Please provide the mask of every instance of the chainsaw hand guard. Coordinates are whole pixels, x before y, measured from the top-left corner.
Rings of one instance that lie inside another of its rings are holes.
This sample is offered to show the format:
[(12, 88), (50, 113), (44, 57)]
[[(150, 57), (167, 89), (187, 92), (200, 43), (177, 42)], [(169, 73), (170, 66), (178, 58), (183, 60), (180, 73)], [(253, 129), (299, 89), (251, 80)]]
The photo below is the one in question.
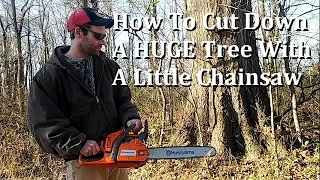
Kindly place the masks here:
[(114, 141), (112, 145), (111, 156), (111, 161), (116, 161), (117, 159), (119, 149), (121, 144), (124, 140), (124, 139), (132, 129), (134, 129), (136, 125), (134, 124), (132, 124), (122, 132)]

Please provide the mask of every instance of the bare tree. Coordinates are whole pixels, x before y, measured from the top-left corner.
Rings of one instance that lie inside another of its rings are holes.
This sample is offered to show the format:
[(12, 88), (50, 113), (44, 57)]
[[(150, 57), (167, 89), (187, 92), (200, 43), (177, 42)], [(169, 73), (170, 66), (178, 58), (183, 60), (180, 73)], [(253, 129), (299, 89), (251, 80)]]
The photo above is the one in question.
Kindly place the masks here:
[(15, 0), (11, 0), (11, 9), (10, 9), (12, 16), (12, 21), (14, 29), (16, 45), (17, 45), (17, 58), (15, 59), (16, 75), (17, 81), (16, 85), (17, 93), (17, 98), (16, 98), (19, 105), (19, 110), (21, 114), (22, 108), (22, 97), (24, 93), (24, 65), (24, 60), (22, 52), (22, 32), (25, 21), (25, 18), (27, 13), (30, 9), (32, 6), (28, 0), (22, 5), (20, 17), (18, 17), (17, 13), (16, 2)]
[(5, 25), (3, 20), (1, 16), (0, 17), (0, 24), (2, 32), (2, 38), (3, 42), (2, 43), (1, 64), (3, 72), (2, 73), (3, 77), (2, 82), (2, 95), (3, 93), (4, 97), (8, 97), (11, 93), (10, 92), (10, 87), (9, 89), (10, 83), (10, 73), (9, 60), (10, 60), (8, 57), (8, 35), (7, 30), (8, 32), (9, 25)]
[[(291, 111), (292, 113), (292, 118), (296, 133), (295, 139), (298, 139), (299, 145), (303, 145), (304, 137), (301, 130), (298, 117), (298, 110), (299, 112), (298, 106), (303, 104), (311, 99), (316, 93), (316, 92), (320, 90), (319, 86), (320, 82), (320, 77), (318, 69), (318, 75), (314, 76), (305, 70), (305, 74), (306, 74), (305, 78), (310, 78), (310, 82), (306, 85), (302, 79), (299, 86), (297, 87), (290, 85), (289, 86), (291, 102), (291, 106), (283, 111), (282, 118), (286, 114)], [(292, 4), (287, 4), (287, 1), (283, 0), (283, 1), (278, 2), (278, 11), (279, 17), (286, 18), (291, 18), (288, 15), (289, 10), (294, 7), (298, 7), (304, 5), (308, 5), (313, 8), (295, 16), (300, 17), (312, 12), (320, 9), (320, 7), (309, 3), (308, 2), (304, 3), (299, 3), (299, 2)], [(299, 69), (300, 61), (296, 67), (291, 65), (293, 60), (289, 57), (285, 57), (284, 62), (285, 72), (290, 74), (294, 72), (293, 68), (298, 69), (296, 70), (298, 73)], [(302, 36), (298, 34), (296, 35), (290, 30), (286, 30), (283, 36), (288, 45), (292, 43), (292, 38)], [(310, 92), (308, 96), (307, 96), (305, 91), (309, 90)], [(287, 50), (289, 53), (289, 49), (287, 46)], [(312, 64), (310, 68), (312, 70)]]

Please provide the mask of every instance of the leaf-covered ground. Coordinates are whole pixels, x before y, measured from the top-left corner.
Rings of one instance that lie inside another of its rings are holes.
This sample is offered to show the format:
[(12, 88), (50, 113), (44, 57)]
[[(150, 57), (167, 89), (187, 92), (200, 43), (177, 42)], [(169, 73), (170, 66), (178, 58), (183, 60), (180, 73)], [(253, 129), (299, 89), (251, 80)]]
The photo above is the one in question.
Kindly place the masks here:
[[(161, 179), (166, 180), (175, 179), (179, 180), (232, 179), (320, 179), (320, 171), (319, 142), (316, 135), (311, 143), (305, 148), (289, 151), (284, 154), (278, 152), (276, 157), (274, 153), (270, 153), (248, 160), (244, 158), (229, 156), (229, 158), (222, 160), (216, 158), (192, 160), (164, 160), (150, 161), (143, 167), (129, 170), (130, 179), (134, 180)], [(43, 154), (33, 139), (28, 133), (25, 122), (25, 117), (19, 115), (15, 109), (17, 109), (15, 104), (10, 104), (6, 101), (1, 103), (0, 124), (0, 179), (65, 179), (65, 166), (64, 162), (48, 154)], [(311, 128), (311, 124), (301, 124), (305, 127)], [(150, 139), (151, 142), (155, 140)]]

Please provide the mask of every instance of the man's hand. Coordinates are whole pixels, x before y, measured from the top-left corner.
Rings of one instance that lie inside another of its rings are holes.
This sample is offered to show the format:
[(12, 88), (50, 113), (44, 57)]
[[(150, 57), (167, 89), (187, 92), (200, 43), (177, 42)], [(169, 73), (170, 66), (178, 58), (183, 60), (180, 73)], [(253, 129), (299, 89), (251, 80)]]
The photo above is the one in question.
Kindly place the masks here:
[(85, 156), (89, 156), (96, 155), (99, 151), (100, 153), (100, 148), (96, 141), (92, 140), (87, 140), (85, 144), (80, 151), (81, 154)]
[(135, 128), (131, 131), (136, 134), (142, 129), (142, 124), (140, 120), (138, 119), (132, 119), (128, 121), (127, 124), (128, 128), (131, 124), (135, 124)]

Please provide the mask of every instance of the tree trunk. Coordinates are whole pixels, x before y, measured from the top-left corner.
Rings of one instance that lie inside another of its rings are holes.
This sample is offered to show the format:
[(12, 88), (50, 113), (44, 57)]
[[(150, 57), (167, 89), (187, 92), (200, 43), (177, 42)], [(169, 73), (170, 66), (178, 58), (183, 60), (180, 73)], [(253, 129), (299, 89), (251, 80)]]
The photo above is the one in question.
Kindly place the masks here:
[[(111, 28), (106, 31), (106, 37), (105, 41), (106, 43), (105, 49), (105, 53), (107, 57), (111, 57), (113, 52), (113, 48), (114, 48), (112, 41), (113, 43), (113, 39), (112, 37), (114, 33), (112, 28)], [(104, 0), (104, 5), (106, 9), (107, 15), (112, 17), (113, 16), (112, 7), (112, 0), (106, 0), (105, 2)]]
[(23, 22), (21, 20), (20, 23), (22, 24), (18, 25), (18, 24), (16, 12), (15, 0), (11, 0), (12, 12), (13, 23), (15, 34), (16, 41), (17, 47), (17, 53), (18, 51), (16, 62), (17, 68), (16, 66), (17, 76), (17, 90), (17, 95), (16, 99), (19, 105), (19, 112), (21, 112), (22, 104), (23, 85), (24, 77), (23, 64), (22, 47), (21, 36), (22, 26)]
[[(300, 144), (302, 145), (303, 143), (302, 135), (301, 132), (298, 118), (297, 111), (298, 113), (297, 102), (295, 90), (295, 87), (293, 85), (289, 85), (290, 92), (291, 96), (292, 114), (293, 119), (295, 128), (297, 134), (297, 138)], [(290, 69), (289, 60), (289, 58), (284, 58), (285, 66), (285, 72), (290, 74), (292, 73)], [(287, 43), (290, 44), (291, 40), (291, 32), (289, 31), (287, 31)]]
[[(32, 56), (31, 41), (30, 37), (31, 33), (30, 21), (28, 21), (28, 32), (27, 36), (28, 40), (27, 38), (28, 55), (28, 59), (29, 63), (28, 63), (27, 67), (30, 67), (27, 70), (27, 75), (28, 83), (30, 83), (26, 86), (28, 87), (32, 86), (31, 85), (33, 74), (33, 69)], [(28, 13), (28, 16), (30, 16), (30, 13)]]
[[(158, 141), (159, 146), (161, 146), (163, 139), (165, 135), (165, 131), (167, 108), (167, 94), (164, 87), (160, 86), (159, 88), (159, 91), (162, 102), (162, 116), (160, 124), (160, 130), (159, 143)], [(152, 56), (151, 58), (150, 56), (150, 64), (149, 68), (153, 70), (154, 71), (159, 70), (160, 72), (163, 71), (163, 59), (159, 59), (159, 60)], [(150, 0), (149, 3), (149, 8), (150, 6), (149, 13), (147, 8), (145, 10), (147, 13), (148, 11), (150, 19), (151, 18), (155, 17), (153, 18), (157, 19), (157, 4), (158, 2), (154, 0)], [(157, 32), (152, 26), (151, 30), (150, 41), (154, 41), (157, 42), (159, 41), (159, 37)], [(160, 49), (158, 48), (155, 50), (157, 51)], [(158, 52), (154, 52), (157, 54), (158, 54)]]
[(42, 61), (44, 65), (48, 60), (49, 58), (49, 49), (48, 36), (47, 38), (48, 32), (48, 27), (49, 17), (47, 13), (47, 4), (42, 0), (41, 1), (41, 6), (39, 8), (40, 21), (39, 24), (42, 38), (43, 42), (43, 61)]
[(2, 46), (2, 50), (3, 54), (1, 58), (2, 60), (3, 58), (3, 78), (2, 82), (3, 82), (2, 86), (2, 90), (4, 97), (6, 97), (10, 95), (10, 93), (11, 95), (9, 86), (10, 84), (10, 77), (9, 73), (10, 73), (9, 65), (8, 52), (9, 54), (7, 47), (8, 47), (7, 44), (8, 43), (7, 38), (7, 30), (0, 16), (0, 22), (1, 28), (3, 32), (2, 37), (3, 41)]
[(94, 9), (98, 9), (98, 1), (96, 0), (91, 0), (92, 8)]
[[(295, 91), (295, 87), (293, 85), (289, 85), (290, 92), (291, 96), (292, 114), (297, 135), (298, 140), (302, 146), (303, 143), (303, 140), (300, 128), (297, 112), (298, 112), (296, 95)], [(290, 58), (284, 58), (285, 66), (285, 72), (290, 74), (292, 73), (290, 69)], [(290, 44), (291, 42), (291, 31), (287, 29), (286, 36), (287, 34), (286, 38), (287, 44)], [(281, 2), (280, 6), (284, 7), (286, 0), (282, 1)], [(278, 13), (284, 16), (286, 16), (286, 12), (285, 11), (281, 11), (283, 12)], [(289, 52), (289, 47), (287, 47), (287, 51)]]
[[(232, 1), (222, 0), (213, 1), (205, 0), (201, 0), (197, 1), (187, 0), (187, 12), (186, 16), (194, 18), (197, 23), (197, 29), (189, 32), (189, 39), (196, 42), (198, 48), (195, 48), (196, 59), (190, 60), (190, 71), (193, 80), (190, 88), (188, 109), (189, 115), (189, 121), (185, 124), (188, 131), (187, 137), (191, 144), (210, 144), (216, 148), (218, 155), (223, 155), (227, 152), (235, 154), (242, 153), (247, 153), (251, 155), (256, 155), (262, 150), (260, 145), (258, 120), (265, 117), (270, 113), (268, 96), (266, 88), (258, 86), (218, 86), (202, 87), (196, 82), (198, 70), (216, 68), (217, 72), (224, 74), (231, 73), (237, 73), (240, 67), (246, 73), (254, 73), (261, 74), (255, 41), (255, 35), (253, 31), (243, 30), (244, 24), (244, 12), (251, 12), (251, 0), (230, 0)], [(204, 50), (201, 46), (201, 41), (214, 41), (220, 45), (236, 45), (240, 47), (246, 45), (251, 45), (252, 49), (252, 54), (251, 58), (232, 58), (226, 55), (222, 59), (218, 59), (214, 55), (212, 59), (206, 59)], [(205, 30), (202, 21), (203, 15), (208, 12), (212, 12), (217, 17), (229, 17), (233, 14), (240, 19), (235, 24), (239, 28), (237, 32), (233, 30), (225, 30), (211, 31)], [(211, 82), (210, 77), (205, 77), (206, 81)]]
[(80, 2), (81, 6), (82, 7), (88, 7), (88, 0), (82, 0), (81, 4)]
[(22, 111), (22, 109), (24, 90), (24, 61), (22, 53), (22, 28), (24, 24), (24, 19), (26, 15), (26, 14), (30, 9), (33, 5), (28, 6), (29, 0), (25, 1), (21, 9), (20, 8), (21, 14), (19, 19), (18, 21), (17, 15), (17, 11), (15, 3), (15, 0), (11, 0), (12, 16), (14, 30), (15, 34), (17, 49), (17, 57), (15, 61), (16, 67), (16, 82), (16, 86), (15, 90), (17, 91), (17, 95), (16, 99), (18, 103), (19, 107), (19, 111), (21, 115)]

